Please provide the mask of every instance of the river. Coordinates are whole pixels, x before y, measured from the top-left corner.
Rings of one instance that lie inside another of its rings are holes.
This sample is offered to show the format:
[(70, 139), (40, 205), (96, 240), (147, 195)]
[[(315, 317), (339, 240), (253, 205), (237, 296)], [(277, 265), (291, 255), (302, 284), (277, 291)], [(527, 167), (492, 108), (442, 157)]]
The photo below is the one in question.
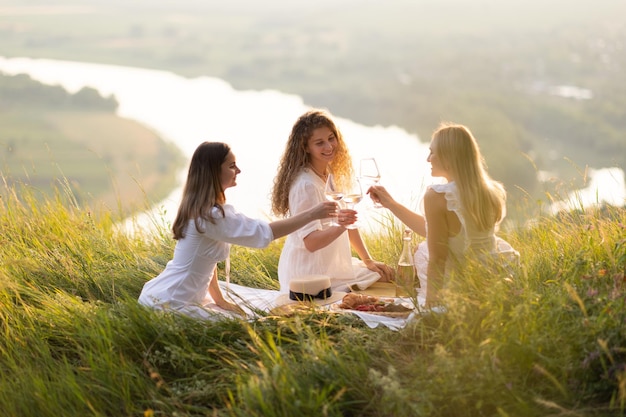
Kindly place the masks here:
[[(0, 57), (0, 71), (9, 74), (24, 73), (45, 84), (59, 85), (73, 93), (86, 86), (97, 89), (104, 96), (114, 95), (119, 103), (118, 115), (136, 120), (153, 130), (166, 140), (174, 143), (189, 157), (201, 141), (223, 141), (230, 144), (242, 171), (236, 187), (227, 191), (227, 199), (241, 211), (254, 217), (269, 217), (270, 208), (269, 195), (278, 164), (291, 128), (297, 117), (310, 108), (300, 97), (271, 90), (253, 91), (237, 91), (225, 81), (211, 77), (186, 78), (166, 71), (58, 60)], [(414, 209), (426, 186), (439, 180), (430, 177), (430, 166), (426, 161), (428, 154), (428, 143), (398, 127), (366, 126), (338, 117), (334, 119), (342, 132), (355, 162), (355, 168), (362, 157), (375, 157), (381, 171), (381, 181), (398, 200)], [(599, 202), (598, 197), (610, 199), (611, 204), (623, 205), (626, 198), (623, 170), (616, 168), (594, 170), (592, 188), (579, 191), (572, 201)], [(180, 187), (154, 208), (167, 223), (173, 220), (181, 193)], [(369, 209), (364, 211), (365, 224), (375, 225), (386, 210)], [(184, 171), (181, 175), (181, 185), (184, 178)], [(136, 219), (140, 224), (146, 220)]]

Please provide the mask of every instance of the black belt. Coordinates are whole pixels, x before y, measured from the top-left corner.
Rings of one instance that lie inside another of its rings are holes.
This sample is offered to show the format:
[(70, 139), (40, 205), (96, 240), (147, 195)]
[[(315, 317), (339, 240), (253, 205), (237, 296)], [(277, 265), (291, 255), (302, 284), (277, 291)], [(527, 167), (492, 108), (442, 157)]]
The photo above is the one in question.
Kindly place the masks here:
[(331, 297), (332, 293), (331, 288), (327, 288), (314, 295), (304, 293), (300, 293), (292, 291), (289, 292), (289, 299), (297, 301), (312, 301), (317, 298), (318, 299), (327, 299)]

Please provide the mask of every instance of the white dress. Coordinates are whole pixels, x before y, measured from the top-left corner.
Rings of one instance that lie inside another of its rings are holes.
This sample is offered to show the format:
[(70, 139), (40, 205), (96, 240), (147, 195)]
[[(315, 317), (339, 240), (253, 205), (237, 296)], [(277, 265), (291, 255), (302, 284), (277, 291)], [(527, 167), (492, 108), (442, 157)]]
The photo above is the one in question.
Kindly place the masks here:
[[(462, 261), (466, 254), (470, 251), (484, 261), (496, 260), (504, 266), (517, 263), (520, 255), (510, 244), (495, 234), (495, 227), (485, 231), (478, 231), (466, 222), (455, 182), (428, 186), (438, 193), (444, 193), (447, 204), (447, 209), (455, 213), (461, 224), (461, 229), (458, 234), (448, 239), (448, 245), (449, 253), (445, 268), (444, 281), (448, 278), (456, 263)], [(421, 241), (414, 255), (414, 261), (420, 282), (421, 292), (425, 297), (427, 285), (427, 271), (429, 259), (427, 241)]]
[[(312, 232), (329, 228), (329, 219), (315, 220), (287, 236), (279, 259), (278, 272), (281, 293), (289, 292), (289, 282), (292, 278), (307, 275), (328, 275), (331, 279), (331, 288), (335, 291), (346, 291), (349, 285), (357, 283), (361, 286), (367, 286), (381, 278), (378, 273), (369, 270), (361, 260), (352, 257), (351, 248), (348, 233), (345, 232), (327, 246), (314, 252), (308, 251), (304, 244), (304, 238)], [(308, 169), (303, 169), (295, 178), (289, 193), (289, 202), (290, 214), (295, 215), (306, 210), (325, 200), (324, 190), (325, 186), (324, 181)]]
[(200, 219), (200, 225), (206, 232), (199, 233), (192, 219), (188, 224), (183, 238), (178, 240), (175, 247), (173, 259), (168, 262), (163, 272), (145, 284), (139, 298), (141, 304), (157, 308), (170, 309), (193, 316), (208, 318), (215, 315), (215, 312), (230, 315), (231, 313), (218, 307), (208, 292), (208, 286), (218, 262), (225, 260), (229, 255), (231, 244), (257, 248), (267, 247), (273, 239), (273, 234), (267, 221), (252, 219), (238, 212), (230, 205), (224, 205), (224, 218), (216, 206), (212, 210), (215, 224)]

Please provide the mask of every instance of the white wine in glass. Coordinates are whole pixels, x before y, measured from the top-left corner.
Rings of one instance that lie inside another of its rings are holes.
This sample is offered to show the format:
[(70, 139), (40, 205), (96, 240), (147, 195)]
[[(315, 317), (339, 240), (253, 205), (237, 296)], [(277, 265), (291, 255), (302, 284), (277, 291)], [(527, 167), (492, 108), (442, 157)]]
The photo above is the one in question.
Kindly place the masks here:
[[(373, 157), (371, 158), (364, 158), (360, 160), (359, 173), (359, 178), (362, 180), (368, 189), (370, 185), (375, 185), (379, 183), (381, 177), (379, 169), (376, 161)], [(383, 206), (379, 203), (375, 202), (374, 201), (373, 206), (377, 208), (381, 208)]]
[[(359, 180), (353, 180), (349, 188), (346, 192), (343, 197), (343, 201), (346, 203), (346, 207), (353, 210), (355, 209), (355, 205), (359, 203), (363, 198), (363, 194), (361, 184)], [(358, 221), (346, 227), (348, 229), (355, 229), (359, 227)]]
[[(338, 202), (342, 200), (344, 196), (343, 192), (338, 188), (334, 178), (333, 174), (329, 174), (326, 181), (325, 190), (325, 195), (327, 200), (331, 201)], [(337, 215), (331, 218), (330, 226), (340, 226), (337, 219)]]

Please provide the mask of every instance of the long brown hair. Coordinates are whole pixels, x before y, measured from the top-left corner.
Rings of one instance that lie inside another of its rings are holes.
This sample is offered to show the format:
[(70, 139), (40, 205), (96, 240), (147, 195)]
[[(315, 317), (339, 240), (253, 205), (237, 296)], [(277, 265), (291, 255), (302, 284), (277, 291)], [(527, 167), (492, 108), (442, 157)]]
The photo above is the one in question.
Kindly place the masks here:
[(196, 148), (191, 160), (181, 202), (172, 228), (174, 240), (183, 239), (189, 220), (194, 219), (196, 228), (200, 233), (204, 232), (199, 225), (199, 220), (203, 219), (214, 223), (214, 219), (211, 215), (212, 207), (217, 206), (224, 216), (224, 211), (222, 206), (225, 202), (225, 194), (220, 179), (221, 166), (231, 149), (227, 144), (219, 142), (204, 142)]
[(290, 188), (295, 178), (310, 162), (310, 156), (307, 150), (308, 141), (312, 136), (315, 129), (322, 127), (327, 127), (332, 131), (337, 140), (336, 154), (329, 166), (330, 170), (340, 183), (346, 183), (352, 175), (353, 171), (351, 159), (341, 133), (338, 129), (327, 111), (320, 109), (312, 109), (300, 116), (293, 126), (280, 161), (272, 192), (272, 212), (276, 215), (286, 216), (289, 211), (289, 194)]
[(479, 230), (487, 230), (500, 222), (505, 214), (506, 193), (501, 183), (492, 179), (487, 172), (485, 162), (478, 145), (470, 130), (463, 125), (448, 123), (442, 123), (432, 135), (432, 144), (434, 153), (439, 157), (442, 164), (452, 175), (457, 185), (462, 206), (466, 214), (466, 218)]

